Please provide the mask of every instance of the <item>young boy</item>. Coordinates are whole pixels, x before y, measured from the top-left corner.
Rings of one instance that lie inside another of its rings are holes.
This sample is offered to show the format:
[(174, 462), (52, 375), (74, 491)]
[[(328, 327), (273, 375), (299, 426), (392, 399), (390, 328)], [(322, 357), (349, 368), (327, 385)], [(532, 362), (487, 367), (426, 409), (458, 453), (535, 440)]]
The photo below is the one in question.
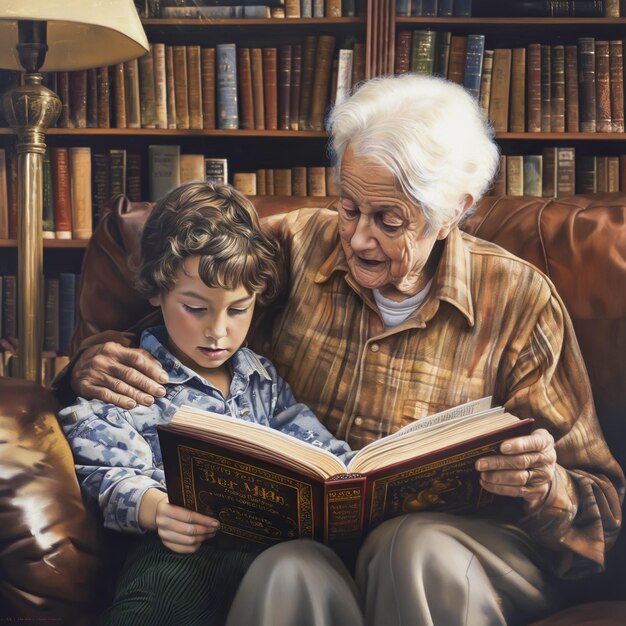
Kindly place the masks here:
[(100, 505), (106, 528), (145, 535), (132, 545), (118, 583), (115, 598), (103, 620), (105, 624), (159, 625), (219, 624), (223, 621), (239, 581), (255, 555), (245, 551), (221, 550), (206, 541), (219, 531), (219, 521), (168, 503), (156, 427), (169, 421), (179, 405), (187, 404), (267, 425), (345, 457), (350, 448), (333, 437), (306, 406), (296, 402), (289, 387), (269, 361), (243, 346), (250, 326), (255, 302), (266, 303), (278, 290), (277, 246), (263, 235), (254, 208), (245, 197), (229, 186), (193, 182), (174, 189), (157, 204), (144, 227), (136, 287), (162, 311), (164, 325), (146, 330), (141, 337), (141, 347), (157, 358), (169, 376), (165, 396), (156, 399), (152, 407), (137, 406), (128, 411), (100, 401), (81, 399), (59, 413), (60, 422), (71, 445), (83, 494)]

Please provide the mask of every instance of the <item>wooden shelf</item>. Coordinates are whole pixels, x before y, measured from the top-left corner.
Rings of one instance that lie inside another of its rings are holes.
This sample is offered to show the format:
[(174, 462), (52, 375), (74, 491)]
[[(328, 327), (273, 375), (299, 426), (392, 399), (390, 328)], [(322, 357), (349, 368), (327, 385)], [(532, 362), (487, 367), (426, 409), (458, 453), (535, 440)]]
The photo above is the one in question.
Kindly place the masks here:
[(470, 25), (474, 27), (512, 26), (512, 27), (541, 25), (550, 26), (577, 27), (582, 26), (605, 27), (626, 26), (626, 17), (614, 18), (561, 18), (539, 17), (422, 17), (395, 17), (396, 24), (424, 24), (440, 26), (447, 26)]
[[(193, 137), (200, 136), (243, 137), (275, 137), (296, 139), (309, 138), (321, 138), (326, 139), (329, 134), (325, 131), (301, 131), (271, 130), (244, 130), (192, 129), (179, 130), (173, 129), (139, 128), (52, 128), (47, 131), (47, 135), (88, 136), (156, 136)], [(0, 135), (9, 135), (14, 134), (11, 128), (0, 128)]]
[(233, 18), (218, 19), (198, 18), (177, 19), (155, 18), (147, 18), (142, 20), (142, 24), (146, 27), (184, 27), (188, 28), (209, 27), (231, 27), (252, 26), (265, 27), (286, 26), (290, 27), (297, 26), (307, 27), (333, 25), (356, 25), (365, 23), (365, 17), (342, 17), (338, 18), (264, 18), (260, 19), (248, 18), (237, 19)]
[(563, 133), (553, 132), (534, 133), (522, 132), (502, 132), (496, 134), (496, 139), (507, 140), (546, 141), (560, 141), (564, 140), (571, 141), (626, 141), (626, 133), (577, 133), (567, 132)]
[[(79, 240), (57, 239), (43, 239), (43, 247), (53, 249), (77, 249), (86, 248), (90, 240)], [(17, 240), (13, 239), (0, 239), (0, 248), (17, 248)]]

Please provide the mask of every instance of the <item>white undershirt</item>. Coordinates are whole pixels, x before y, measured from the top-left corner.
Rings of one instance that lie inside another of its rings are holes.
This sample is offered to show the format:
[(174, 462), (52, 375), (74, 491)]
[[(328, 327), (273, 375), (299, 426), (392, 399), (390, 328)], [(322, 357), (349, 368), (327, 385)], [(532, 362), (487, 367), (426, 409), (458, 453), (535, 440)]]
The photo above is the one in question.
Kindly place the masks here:
[(399, 302), (389, 299), (383, 296), (378, 289), (373, 289), (373, 295), (383, 319), (385, 329), (391, 328), (396, 326), (408, 319), (418, 308), (424, 300), (429, 290), (432, 283), (432, 278), (421, 291), (414, 295)]

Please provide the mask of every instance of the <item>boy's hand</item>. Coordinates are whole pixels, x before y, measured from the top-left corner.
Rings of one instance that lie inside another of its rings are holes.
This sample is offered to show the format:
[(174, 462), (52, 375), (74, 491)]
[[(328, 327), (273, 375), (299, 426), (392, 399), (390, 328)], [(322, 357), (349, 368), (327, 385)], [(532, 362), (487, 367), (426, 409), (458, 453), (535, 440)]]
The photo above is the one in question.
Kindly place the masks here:
[(220, 526), (219, 521), (211, 517), (171, 504), (165, 497), (156, 506), (156, 529), (164, 545), (172, 551), (182, 554), (188, 554), (195, 553), (203, 542), (214, 537), (218, 531)]

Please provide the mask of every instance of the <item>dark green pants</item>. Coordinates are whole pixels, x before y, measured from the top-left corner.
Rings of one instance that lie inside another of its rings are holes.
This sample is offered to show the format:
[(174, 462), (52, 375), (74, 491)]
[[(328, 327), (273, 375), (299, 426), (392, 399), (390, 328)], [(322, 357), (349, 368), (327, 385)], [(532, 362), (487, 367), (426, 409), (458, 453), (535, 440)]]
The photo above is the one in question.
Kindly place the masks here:
[(178, 554), (167, 549), (155, 533), (149, 533), (132, 544), (118, 580), (113, 603), (100, 619), (101, 626), (199, 626), (216, 626), (224, 623), (232, 600), (242, 578), (257, 554), (233, 549), (220, 549), (209, 540), (194, 554)]

